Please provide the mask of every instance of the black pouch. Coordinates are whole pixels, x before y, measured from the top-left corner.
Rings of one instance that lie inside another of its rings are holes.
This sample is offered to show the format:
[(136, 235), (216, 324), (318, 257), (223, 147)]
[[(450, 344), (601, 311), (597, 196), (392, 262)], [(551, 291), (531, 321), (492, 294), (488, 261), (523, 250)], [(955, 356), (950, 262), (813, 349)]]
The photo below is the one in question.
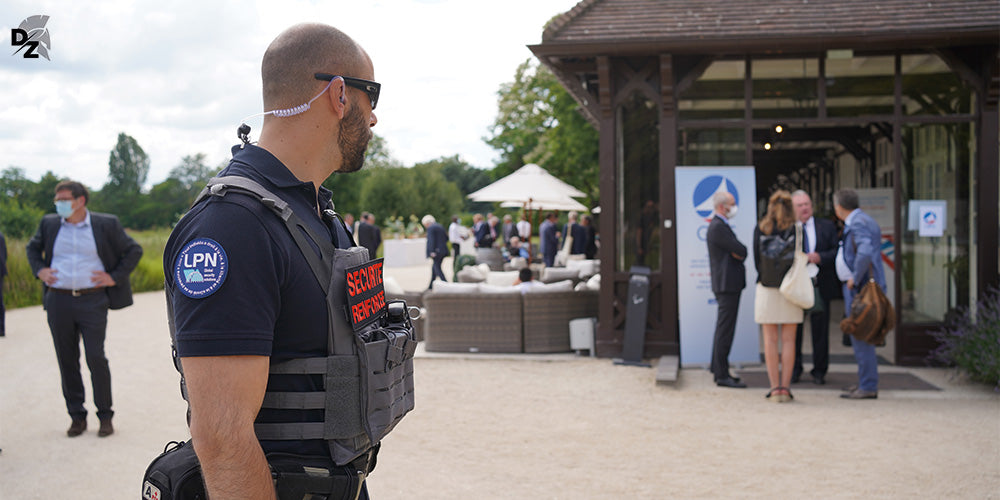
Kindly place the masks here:
[(142, 495), (142, 500), (208, 500), (206, 494), (199, 463), (193, 447), (189, 442), (168, 442), (163, 453), (153, 460), (147, 468), (143, 478)]
[(267, 460), (271, 469), (277, 495), (280, 500), (297, 500), (307, 498), (321, 498), (329, 500), (356, 500), (361, 492), (366, 476), (365, 472), (349, 466), (337, 466), (327, 458), (302, 456), (284, 453), (272, 453), (267, 455)]

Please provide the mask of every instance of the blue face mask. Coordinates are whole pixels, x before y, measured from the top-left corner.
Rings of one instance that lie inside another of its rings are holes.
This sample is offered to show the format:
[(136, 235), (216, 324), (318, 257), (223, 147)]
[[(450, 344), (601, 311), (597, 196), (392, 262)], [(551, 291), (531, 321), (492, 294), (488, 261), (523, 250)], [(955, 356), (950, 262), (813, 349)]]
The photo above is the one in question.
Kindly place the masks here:
[(56, 211), (59, 216), (65, 219), (71, 216), (74, 211), (72, 207), (72, 201), (68, 200), (59, 200), (55, 202)]

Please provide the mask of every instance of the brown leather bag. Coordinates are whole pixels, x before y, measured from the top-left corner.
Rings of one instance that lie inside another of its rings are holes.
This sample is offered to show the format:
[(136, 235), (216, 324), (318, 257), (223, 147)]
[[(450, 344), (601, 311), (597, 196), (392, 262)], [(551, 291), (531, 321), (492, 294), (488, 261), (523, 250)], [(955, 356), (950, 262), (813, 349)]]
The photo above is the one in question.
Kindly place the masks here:
[(864, 342), (874, 345), (884, 345), (886, 336), (895, 327), (895, 313), (891, 303), (874, 279), (870, 279), (853, 299), (850, 314), (840, 322), (841, 330)]

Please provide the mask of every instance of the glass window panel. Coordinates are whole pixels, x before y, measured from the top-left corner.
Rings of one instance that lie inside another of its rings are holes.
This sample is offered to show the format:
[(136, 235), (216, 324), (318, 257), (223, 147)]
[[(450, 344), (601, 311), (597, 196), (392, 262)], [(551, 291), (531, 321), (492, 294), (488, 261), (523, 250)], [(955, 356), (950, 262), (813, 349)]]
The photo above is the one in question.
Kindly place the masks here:
[(679, 130), (678, 145), (678, 165), (689, 166), (741, 166), (746, 164), (745, 155), (745, 133), (743, 129), (703, 129), (683, 128)]
[[(957, 307), (969, 306), (970, 296), (974, 297), (975, 245), (971, 237), (977, 209), (970, 201), (970, 194), (973, 190), (972, 163), (975, 156), (975, 139), (972, 125), (968, 123), (946, 124), (905, 125), (902, 130), (903, 148), (901, 188), (902, 240), (900, 246), (901, 255), (902, 311), (903, 320), (908, 323), (941, 322)], [(937, 218), (921, 220), (922, 212), (935, 205), (944, 205), (944, 213)], [(935, 227), (941, 227), (941, 236), (932, 235)], [(925, 231), (921, 235), (921, 222)]]
[(714, 61), (694, 83), (680, 93), (678, 103), (678, 115), (681, 120), (696, 119), (739, 119), (744, 117), (745, 100), (744, 95), (745, 63), (742, 59), (729, 61)]
[(659, 134), (658, 111), (656, 103), (636, 92), (618, 110), (618, 136), (616, 141), (618, 145), (618, 226), (621, 230), (617, 236), (617, 271), (627, 271), (634, 265), (644, 265), (655, 271), (660, 269), (659, 180)]
[(818, 117), (817, 81), (818, 75), (818, 58), (804, 58), (802, 59), (758, 59), (752, 61), (753, 93), (753, 118), (787, 118)]
[(827, 115), (831, 117), (847, 117), (869, 115), (891, 115), (894, 111), (894, 83), (895, 61), (894, 56), (861, 56), (843, 59), (826, 58), (825, 78)]
[(901, 57), (903, 97), (903, 110), (906, 115), (929, 115), (970, 114), (974, 108), (974, 93), (958, 75), (954, 73), (941, 58), (934, 54), (922, 54), (918, 55), (906, 55)]

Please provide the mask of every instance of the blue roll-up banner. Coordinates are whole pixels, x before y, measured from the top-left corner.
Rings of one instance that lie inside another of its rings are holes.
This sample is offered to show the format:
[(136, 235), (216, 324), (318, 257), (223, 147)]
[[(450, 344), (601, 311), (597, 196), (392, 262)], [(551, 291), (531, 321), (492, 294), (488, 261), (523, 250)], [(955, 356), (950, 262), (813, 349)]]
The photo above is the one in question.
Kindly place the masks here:
[(681, 363), (685, 366), (710, 364), (717, 313), (717, 304), (711, 288), (710, 266), (706, 241), (706, 232), (713, 213), (711, 197), (718, 191), (727, 191), (732, 193), (739, 208), (738, 215), (730, 221), (733, 230), (740, 242), (748, 247), (748, 256), (745, 263), (747, 287), (741, 296), (733, 345), (729, 357), (731, 363), (760, 363), (760, 352), (758, 326), (754, 321), (753, 310), (756, 275), (752, 253), (752, 237), (757, 218), (755, 167), (677, 167), (675, 171), (676, 191), (678, 291)]

